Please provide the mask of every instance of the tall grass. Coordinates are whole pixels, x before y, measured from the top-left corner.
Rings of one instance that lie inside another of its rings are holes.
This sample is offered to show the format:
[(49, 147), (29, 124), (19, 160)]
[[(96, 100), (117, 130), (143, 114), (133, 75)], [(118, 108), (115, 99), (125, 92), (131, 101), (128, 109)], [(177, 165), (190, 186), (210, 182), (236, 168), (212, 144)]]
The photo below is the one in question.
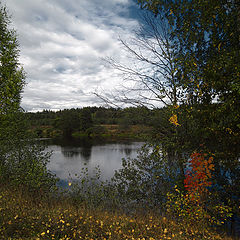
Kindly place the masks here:
[(22, 189), (18, 189), (5, 185), (0, 185), (0, 239), (80, 239), (143, 239), (174, 239), (178, 240), (189, 239), (232, 239), (209, 229), (199, 229), (196, 224), (192, 223), (187, 226), (183, 223), (175, 221), (171, 216), (157, 215), (152, 211), (143, 211), (139, 208), (137, 213), (126, 215), (119, 210), (114, 212), (96, 208), (90, 209), (81, 205), (77, 206), (68, 195), (51, 196), (47, 194), (43, 195), (34, 193), (34, 195)]

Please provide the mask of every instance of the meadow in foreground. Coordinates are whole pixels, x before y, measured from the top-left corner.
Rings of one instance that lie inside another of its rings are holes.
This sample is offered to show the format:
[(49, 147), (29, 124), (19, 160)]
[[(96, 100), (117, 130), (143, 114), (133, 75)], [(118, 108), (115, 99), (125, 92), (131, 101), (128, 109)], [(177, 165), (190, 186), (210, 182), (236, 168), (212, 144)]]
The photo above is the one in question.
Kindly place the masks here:
[(194, 222), (187, 225), (183, 222), (176, 222), (169, 216), (156, 216), (150, 212), (146, 213), (140, 211), (138, 214), (128, 215), (118, 212), (98, 210), (90, 210), (83, 206), (78, 207), (71, 202), (67, 197), (51, 198), (47, 198), (32, 196), (25, 191), (13, 189), (8, 186), (1, 186), (0, 193), (0, 239), (80, 239), (164, 239), (174, 239), (178, 240), (187, 239), (232, 239), (225, 236), (220, 235), (212, 230), (208, 229), (201, 230)]

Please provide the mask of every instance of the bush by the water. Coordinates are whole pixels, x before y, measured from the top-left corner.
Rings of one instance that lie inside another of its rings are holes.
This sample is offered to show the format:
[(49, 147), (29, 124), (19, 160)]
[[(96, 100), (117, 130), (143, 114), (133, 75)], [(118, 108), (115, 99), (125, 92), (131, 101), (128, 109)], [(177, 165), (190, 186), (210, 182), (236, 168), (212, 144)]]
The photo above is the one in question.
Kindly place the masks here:
[(0, 175), (1, 183), (4, 184), (8, 183), (13, 185), (26, 188), (30, 191), (35, 191), (48, 192), (53, 190), (56, 186), (57, 179), (52, 173), (47, 170), (47, 164), (52, 153), (44, 151), (45, 149), (38, 140), (37, 142), (32, 135), (27, 130), (28, 128), (23, 113), (19, 112), (14, 114), (0, 115)]

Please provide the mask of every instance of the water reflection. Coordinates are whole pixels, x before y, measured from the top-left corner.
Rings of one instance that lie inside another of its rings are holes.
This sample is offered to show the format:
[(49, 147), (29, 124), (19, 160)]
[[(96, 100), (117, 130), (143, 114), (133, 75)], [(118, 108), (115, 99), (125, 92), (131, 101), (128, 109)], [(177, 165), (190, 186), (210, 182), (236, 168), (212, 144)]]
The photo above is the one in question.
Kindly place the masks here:
[(91, 147), (80, 147), (82, 148), (71, 147), (67, 146), (69, 147), (61, 147), (61, 151), (64, 156), (64, 157), (69, 158), (76, 158), (80, 156), (78, 155), (82, 155), (79, 157), (81, 157), (85, 160), (88, 161), (90, 159), (91, 155)]
[(81, 155), (86, 161), (90, 159), (91, 157), (91, 148), (82, 148), (80, 154), (81, 152)]
[(74, 178), (81, 173), (82, 167), (87, 167), (90, 174), (94, 174), (94, 171), (97, 166), (99, 166), (101, 173), (101, 178), (104, 180), (109, 179), (114, 175), (114, 171), (121, 168), (122, 158), (127, 157), (133, 158), (137, 156), (137, 150), (144, 144), (140, 142), (105, 143), (102, 143), (90, 141), (70, 141), (62, 140), (60, 141), (48, 141), (48, 150), (53, 151), (53, 154), (48, 165), (49, 170), (55, 173), (60, 179), (65, 180), (69, 178), (69, 175)]
[(132, 149), (130, 148), (126, 148), (125, 150), (124, 148), (124, 152), (127, 156), (131, 155), (132, 151)]

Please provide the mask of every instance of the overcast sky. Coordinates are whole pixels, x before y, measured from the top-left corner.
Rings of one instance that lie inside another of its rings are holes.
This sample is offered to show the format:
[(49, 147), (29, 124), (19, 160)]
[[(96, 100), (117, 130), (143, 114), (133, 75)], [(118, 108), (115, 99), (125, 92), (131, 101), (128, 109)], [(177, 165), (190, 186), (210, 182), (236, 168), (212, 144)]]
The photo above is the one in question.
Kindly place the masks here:
[(27, 84), (24, 89), (22, 101), (22, 107), (28, 111), (36, 111), (46, 109), (58, 110), (58, 109), (82, 107), (87, 106), (99, 106), (103, 103), (92, 93), (98, 90), (112, 91), (121, 82), (121, 78), (117, 76), (116, 71), (107, 66), (102, 59), (110, 56), (126, 62), (125, 55), (121, 48), (118, 38), (128, 39), (139, 26), (137, 15), (138, 7), (132, 0), (18, 0), (4, 0), (12, 17), (13, 26), (17, 30), (21, 53), (20, 60), (27, 74)]

